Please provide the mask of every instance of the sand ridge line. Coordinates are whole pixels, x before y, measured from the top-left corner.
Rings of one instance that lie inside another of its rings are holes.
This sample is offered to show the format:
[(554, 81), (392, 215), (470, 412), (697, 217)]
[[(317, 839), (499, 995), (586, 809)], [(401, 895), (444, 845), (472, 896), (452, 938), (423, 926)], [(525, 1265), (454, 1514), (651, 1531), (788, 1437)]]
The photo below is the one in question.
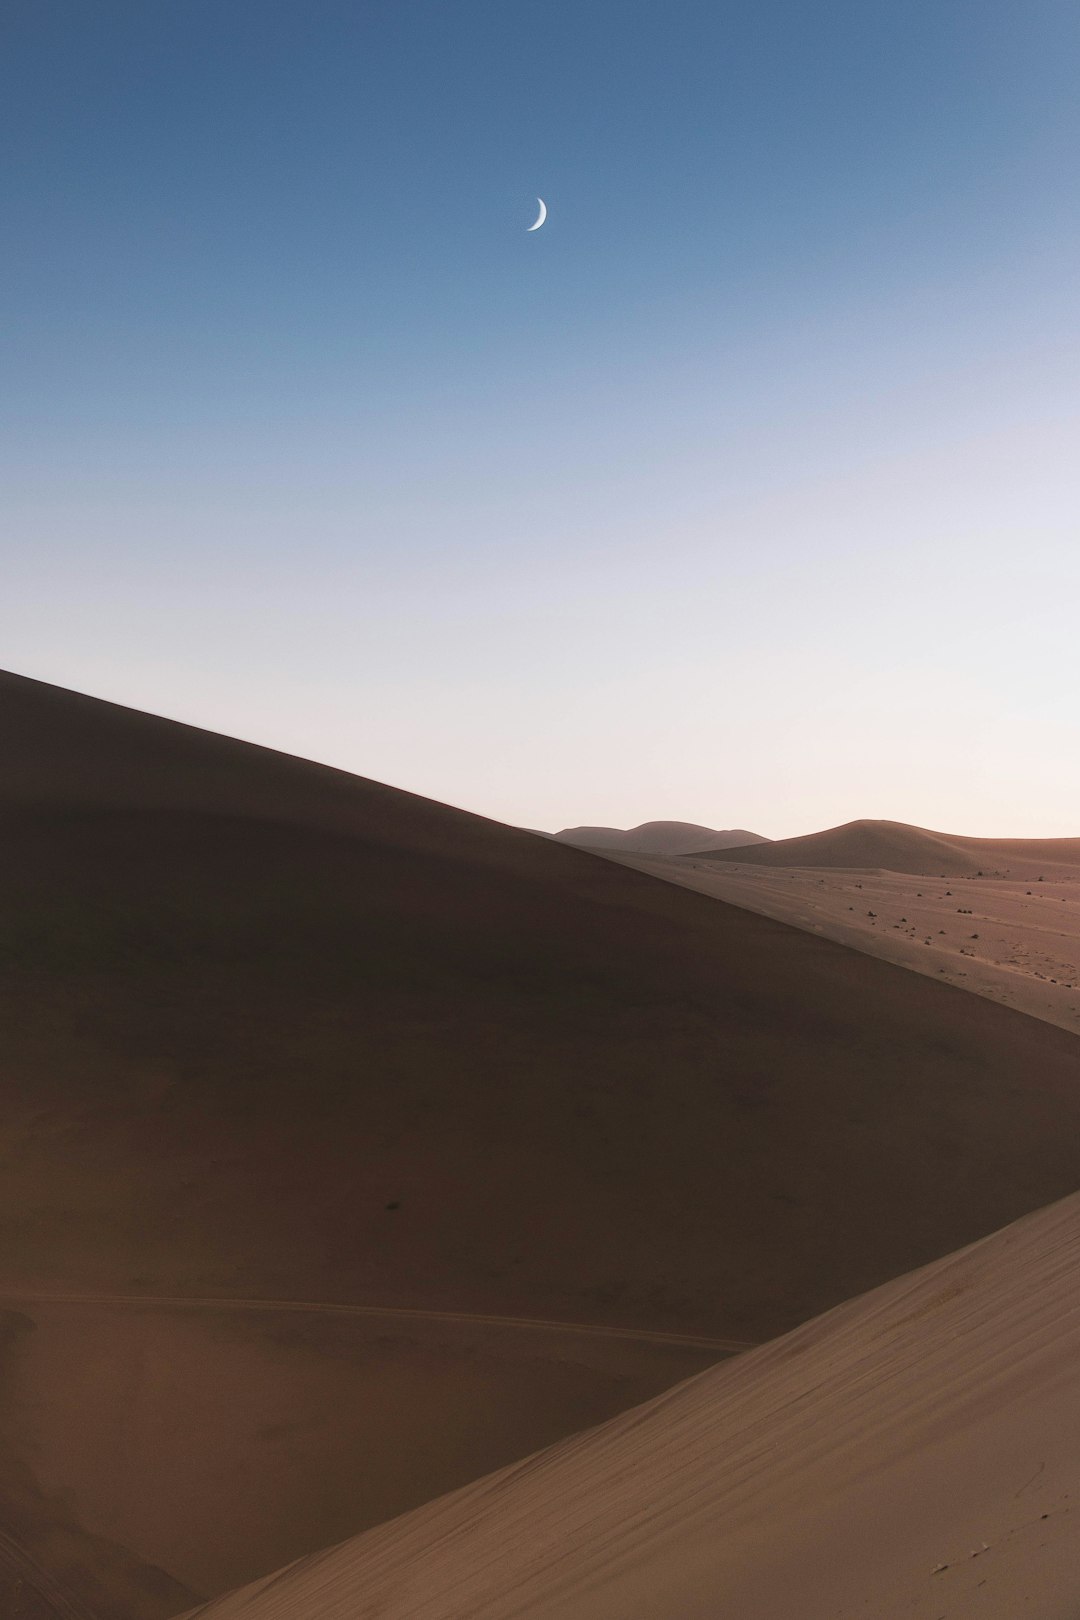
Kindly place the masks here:
[(761, 914), (1053, 1024), (1075, 1035), (1080, 1029), (1080, 913), (1064, 879), (1040, 883), (1035, 879), (930, 878), (913, 873), (816, 867), (754, 867), (748, 864), (670, 860), (613, 854), (609, 858), (676, 885), (697, 890), (727, 904)]
[(792, 1614), (791, 1593), (800, 1591), (799, 1620), (829, 1620), (871, 1612), (880, 1620), (986, 1614), (986, 1620), (1014, 1620), (1036, 1592), (1040, 1620), (1076, 1615), (1075, 1537), (1067, 1517), (1076, 1490), (1077, 1346), (1080, 1341), (1080, 1193), (832, 1310), (746, 1356), (710, 1369), (634, 1409), (187, 1613), (191, 1620), (354, 1620), (363, 1613), (401, 1620), (557, 1615), (566, 1620), (713, 1620), (719, 1614), (764, 1620)]
[(32, 1292), (0, 1292), (0, 1304), (106, 1305), (263, 1312), (287, 1312), (368, 1317), (396, 1317), (411, 1320), (537, 1330), (713, 1350), (733, 1355), (757, 1347), (757, 1342), (599, 1324), (417, 1308), (331, 1302), (203, 1296), (177, 1296)]
[(34, 1560), (13, 1538), (0, 1529), (0, 1571), (6, 1571), (28, 1588), (40, 1599), (49, 1606), (57, 1620), (97, 1620), (94, 1612), (69, 1592)]

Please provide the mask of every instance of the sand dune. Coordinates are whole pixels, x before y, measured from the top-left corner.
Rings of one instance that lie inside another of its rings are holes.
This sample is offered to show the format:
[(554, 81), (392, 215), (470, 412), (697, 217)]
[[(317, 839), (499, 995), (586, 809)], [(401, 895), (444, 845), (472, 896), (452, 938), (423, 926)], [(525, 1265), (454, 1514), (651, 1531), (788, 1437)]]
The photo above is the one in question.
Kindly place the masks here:
[(668, 855), (681, 855), (695, 851), (724, 849), (768, 842), (759, 835), (740, 829), (718, 830), (679, 821), (652, 821), (627, 830), (601, 826), (583, 826), (564, 829), (550, 836), (559, 841), (579, 847)]
[[(537, 1434), (549, 1442), (657, 1392), (729, 1353), (717, 1346), (544, 1324), (347, 1310), (205, 1299), (55, 1298), (40, 1294), (6, 1302), (0, 1319), (20, 1324), (19, 1337), (2, 1363), (4, 1455), (23, 1462), (25, 1490), (12, 1494), (13, 1478), (0, 1473), (0, 1524), (100, 1620), (158, 1620), (270, 1567), (278, 1556), (295, 1556), (385, 1518), (534, 1449)], [(0, 1616), (12, 1612), (0, 1565)]]
[(1080, 1034), (1080, 868), (1070, 878), (1049, 881), (976, 877), (944, 879), (867, 869), (765, 867), (736, 862), (632, 856), (613, 853), (608, 857), (732, 904), (739, 905), (987, 997)]
[(703, 846), (698, 853), (711, 860), (735, 859), (760, 865), (876, 869), (930, 876), (981, 876), (1032, 880), (1080, 876), (1080, 838), (1044, 839), (974, 838), (940, 833), (891, 821), (861, 820), (809, 835), (764, 843), (740, 855)]
[[(583, 853), (321, 767), (8, 677), (0, 723), (9, 772), (0, 803), (8, 981), (20, 991), (7, 1007), (8, 1050), (37, 1088), (22, 1130), (26, 1156), (8, 1184), (27, 1229), (18, 1251), (32, 1278), (170, 1293), (179, 1280), (201, 1292), (249, 1292), (509, 1313), (756, 1338), (1069, 1187), (1080, 1160), (1058, 1128), (1073, 1115), (1073, 1042), (886, 965)], [(885, 1199), (877, 1152), (897, 1166), (886, 1200), (907, 1196), (917, 1231), (870, 1236), (847, 1220), (850, 1199)], [(941, 1176), (970, 1130), (973, 1165), (992, 1146), (1000, 1161), (993, 1182)], [(63, 1223), (34, 1186), (70, 1148)], [(1026, 1131), (1006, 1117), (1037, 1056), (1041, 1080)], [(926, 1106), (908, 1164), (902, 1123), (917, 1101)], [(835, 1166), (850, 1177), (844, 1201), (835, 1200)]]
[[(0, 1209), (4, 1288), (25, 1327), (7, 1347), (0, 1426), (34, 1512), (35, 1547), (49, 1546), (59, 1501), (71, 1534), (105, 1538), (138, 1565), (205, 1595), (404, 1509), (659, 1391), (715, 1354), (655, 1336), (757, 1341), (1080, 1185), (1080, 1097), (1072, 1037), (836, 945), (589, 854), (319, 766), (9, 676), (0, 679), (0, 1028), (3, 1032)], [(253, 1299), (370, 1306), (391, 1317), (237, 1311), (230, 1302)], [(158, 1588), (114, 1603), (116, 1617), (159, 1620)], [(566, 1323), (569, 1339), (546, 1328), (433, 1320), (440, 1313)], [(573, 1336), (573, 1324), (631, 1329), (640, 1339)], [(222, 1301), (216, 1315), (160, 1303), (179, 1296)], [(41, 1296), (110, 1296), (97, 1304)]]
[(752, 1620), (938, 1619), (942, 1616), (1071, 1620), (1080, 1601), (1076, 1540), (1080, 1492), (1080, 1197), (1074, 1197), (835, 1310), (760, 1349), (709, 1371), (630, 1413), (196, 1612), (203, 1620), (347, 1620), (375, 1614), (390, 1620), (501, 1620), (511, 1615), (583, 1620), (712, 1620), (720, 1614)]

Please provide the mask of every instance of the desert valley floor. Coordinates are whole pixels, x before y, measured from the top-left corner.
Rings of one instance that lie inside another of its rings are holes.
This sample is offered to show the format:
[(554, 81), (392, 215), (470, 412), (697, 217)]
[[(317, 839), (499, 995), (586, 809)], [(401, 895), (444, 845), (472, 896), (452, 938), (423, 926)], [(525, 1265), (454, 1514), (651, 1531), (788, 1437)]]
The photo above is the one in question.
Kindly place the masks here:
[(1080, 1184), (1079, 839), (1022, 847), (864, 823), (811, 838), (666, 857), (591, 853), (300, 760), (10, 675), (0, 677), (0, 1016), (4, 1110), (0, 1134), (0, 1613), (32, 1620), (163, 1620), (187, 1612), (262, 1620), (484, 1616), (913, 1616), (1075, 1617), (1080, 1592), (1067, 1550), (1080, 1480), (1076, 1199)]
[(690, 857), (676, 860), (628, 855), (611, 856), (646, 872), (805, 929), (1080, 1033), (1080, 863), (1052, 862), (1032, 851), (1025, 861), (1010, 861), (1018, 875), (1009, 874), (1004, 860), (997, 871), (914, 873), (890, 870), (881, 866), (787, 867)]

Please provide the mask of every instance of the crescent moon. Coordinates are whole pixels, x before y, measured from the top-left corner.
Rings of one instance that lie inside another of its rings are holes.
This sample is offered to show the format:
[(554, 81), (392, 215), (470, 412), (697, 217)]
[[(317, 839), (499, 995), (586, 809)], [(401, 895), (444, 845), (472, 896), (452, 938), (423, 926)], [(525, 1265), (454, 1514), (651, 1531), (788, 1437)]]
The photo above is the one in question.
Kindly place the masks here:
[(547, 209), (543, 199), (538, 197), (537, 199), (540, 209), (539, 215), (533, 224), (526, 229), (531, 232), (538, 229), (543, 225), (547, 215)]

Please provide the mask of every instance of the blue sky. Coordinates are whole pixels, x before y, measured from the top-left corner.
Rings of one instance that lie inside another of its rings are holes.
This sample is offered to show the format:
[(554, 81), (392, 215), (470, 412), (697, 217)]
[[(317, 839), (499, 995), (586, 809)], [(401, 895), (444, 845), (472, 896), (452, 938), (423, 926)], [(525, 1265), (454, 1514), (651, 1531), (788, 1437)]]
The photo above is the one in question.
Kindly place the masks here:
[[(6, 667), (302, 753), (507, 820), (538, 826), (672, 816), (782, 835), (871, 814), (972, 833), (1080, 834), (1078, 432), (1080, 13), (1072, 3), (637, 3), (167, 1), (161, 5), (8, 0), (1, 19), (0, 662)], [(528, 234), (541, 194), (550, 218)]]

